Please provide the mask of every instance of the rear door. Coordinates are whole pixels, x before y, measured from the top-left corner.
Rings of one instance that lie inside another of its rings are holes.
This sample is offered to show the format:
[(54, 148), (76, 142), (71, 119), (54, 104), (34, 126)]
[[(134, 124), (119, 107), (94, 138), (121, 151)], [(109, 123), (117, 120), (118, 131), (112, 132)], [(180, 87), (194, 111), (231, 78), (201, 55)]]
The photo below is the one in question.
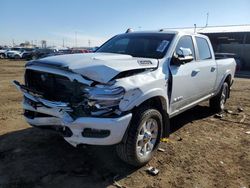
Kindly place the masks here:
[(199, 82), (197, 82), (197, 91), (199, 94), (198, 98), (199, 97), (203, 97), (213, 92), (216, 80), (217, 68), (217, 66), (211, 51), (212, 47), (210, 43), (209, 44), (207, 39), (199, 36), (195, 36), (195, 41), (197, 49), (197, 68), (198, 72)]

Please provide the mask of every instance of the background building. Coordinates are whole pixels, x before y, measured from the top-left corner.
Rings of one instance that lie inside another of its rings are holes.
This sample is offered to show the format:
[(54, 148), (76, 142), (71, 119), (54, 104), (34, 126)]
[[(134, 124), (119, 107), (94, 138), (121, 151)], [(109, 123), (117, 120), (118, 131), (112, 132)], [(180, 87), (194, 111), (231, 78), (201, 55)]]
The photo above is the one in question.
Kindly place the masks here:
[[(199, 33), (207, 35), (210, 39), (214, 49), (215, 53), (231, 53), (235, 54), (235, 57), (237, 57), (241, 64), (241, 71), (247, 70), (250, 71), (250, 25), (229, 25), (227, 26), (212, 26), (193, 28), (181, 28), (181, 29), (189, 31), (195, 31)], [(230, 54), (227, 55), (230, 57)]]
[(207, 35), (210, 39), (213, 46), (215, 52), (220, 53), (233, 53), (237, 55), (240, 59), (242, 63), (241, 68), (241, 70), (250, 70), (250, 25), (240, 25), (238, 26), (230, 26), (210, 27), (202, 28), (198, 31), (197, 32)]

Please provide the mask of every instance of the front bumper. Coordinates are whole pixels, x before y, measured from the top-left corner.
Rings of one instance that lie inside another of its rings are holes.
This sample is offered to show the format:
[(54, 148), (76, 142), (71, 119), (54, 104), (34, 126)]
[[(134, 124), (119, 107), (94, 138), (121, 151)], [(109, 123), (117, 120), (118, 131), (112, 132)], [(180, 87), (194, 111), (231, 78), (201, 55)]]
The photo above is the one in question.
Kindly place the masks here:
[[(33, 126), (38, 127), (45, 128), (49, 126), (56, 127), (57, 130), (67, 128), (71, 133), (63, 138), (72, 145), (76, 146), (80, 144), (99, 145), (111, 145), (119, 143), (122, 139), (129, 124), (132, 117), (131, 113), (118, 117), (114, 118), (84, 117), (79, 117), (74, 119), (69, 115), (72, 110), (67, 103), (49, 101), (33, 95), (19, 84), (19, 83), (14, 81), (15, 86), (22, 92), (24, 96), (23, 105), (24, 110), (30, 112), (37, 114), (42, 114), (42, 116), (32, 116), (26, 115), (25, 118), (28, 123)], [(104, 135), (96, 135), (96, 134), (104, 132)], [(94, 134), (89, 134), (92, 130)], [(87, 134), (83, 131), (88, 131), (88, 134)]]

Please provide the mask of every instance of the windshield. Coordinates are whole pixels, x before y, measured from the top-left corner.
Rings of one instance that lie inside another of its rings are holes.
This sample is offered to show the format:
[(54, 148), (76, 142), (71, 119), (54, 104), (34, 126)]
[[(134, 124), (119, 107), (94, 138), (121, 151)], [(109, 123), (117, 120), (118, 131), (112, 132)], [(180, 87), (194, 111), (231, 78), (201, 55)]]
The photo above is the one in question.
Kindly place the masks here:
[(12, 51), (22, 51), (24, 49), (20, 48), (11, 48)]
[(152, 58), (160, 59), (164, 57), (174, 36), (174, 34), (161, 33), (130, 33), (126, 34), (118, 35), (112, 38), (101, 46), (96, 52), (114, 53), (131, 55), (131, 56), (135, 57)]

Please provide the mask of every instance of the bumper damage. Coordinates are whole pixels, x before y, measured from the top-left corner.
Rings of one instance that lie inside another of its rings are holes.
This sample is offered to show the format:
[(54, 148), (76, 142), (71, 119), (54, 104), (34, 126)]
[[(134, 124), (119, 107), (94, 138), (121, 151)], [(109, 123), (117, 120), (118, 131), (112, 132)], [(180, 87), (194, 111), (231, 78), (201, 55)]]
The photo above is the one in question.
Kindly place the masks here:
[(99, 145), (111, 145), (119, 143), (122, 139), (129, 124), (132, 117), (131, 113), (121, 116), (114, 118), (85, 117), (81, 117), (73, 118), (69, 113), (73, 111), (69, 103), (51, 101), (44, 99), (40, 96), (34, 93), (23, 85), (16, 81), (13, 82), (17, 89), (23, 93), (24, 97), (23, 103), (24, 113), (25, 118), (28, 123), (33, 126), (43, 128), (52, 127), (56, 130), (63, 132), (64, 139), (72, 145), (76, 146), (80, 144)]

